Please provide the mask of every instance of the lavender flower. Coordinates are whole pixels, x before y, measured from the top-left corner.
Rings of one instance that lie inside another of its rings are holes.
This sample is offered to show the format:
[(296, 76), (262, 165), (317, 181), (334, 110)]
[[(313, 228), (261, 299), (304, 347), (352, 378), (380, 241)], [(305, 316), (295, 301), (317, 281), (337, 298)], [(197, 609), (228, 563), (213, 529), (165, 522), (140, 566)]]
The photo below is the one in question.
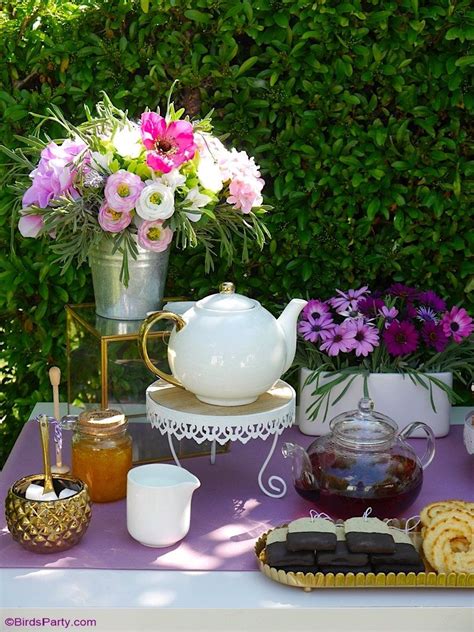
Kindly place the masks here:
[(398, 315), (398, 311), (395, 307), (391, 307), (383, 306), (379, 311), (379, 315), (383, 317), (385, 320), (385, 328), (389, 327), (391, 323), (395, 320)]
[(310, 299), (304, 308), (301, 317), (304, 319), (308, 319), (310, 315), (314, 319), (319, 319), (322, 315), (330, 313), (330, 307), (326, 302), (314, 299)]
[(417, 310), (417, 318), (423, 322), (437, 323), (438, 321), (436, 314), (431, 307), (426, 306), (422, 305)]
[(313, 318), (310, 314), (306, 320), (301, 320), (298, 326), (298, 330), (305, 340), (315, 343), (319, 340), (324, 341), (329, 335), (330, 330), (334, 327), (332, 316), (329, 314), (322, 314), (319, 318)]
[(357, 357), (361, 356), (361, 355), (365, 357), (374, 350), (375, 347), (379, 345), (379, 334), (377, 328), (371, 325), (366, 323), (361, 319), (350, 322), (347, 326), (355, 332), (354, 343), (353, 349)]
[(368, 286), (364, 286), (358, 289), (350, 289), (346, 292), (343, 292), (338, 289), (335, 290), (340, 296), (329, 299), (328, 303), (339, 313), (342, 311), (351, 310), (356, 311), (358, 307), (358, 299), (366, 296), (368, 288)]
[(355, 337), (356, 333), (355, 329), (344, 325), (336, 325), (331, 329), (330, 329), (325, 341), (321, 344), (320, 349), (322, 351), (327, 351), (329, 356), (337, 356), (341, 350), (343, 352), (348, 352), (354, 349), (355, 345)]

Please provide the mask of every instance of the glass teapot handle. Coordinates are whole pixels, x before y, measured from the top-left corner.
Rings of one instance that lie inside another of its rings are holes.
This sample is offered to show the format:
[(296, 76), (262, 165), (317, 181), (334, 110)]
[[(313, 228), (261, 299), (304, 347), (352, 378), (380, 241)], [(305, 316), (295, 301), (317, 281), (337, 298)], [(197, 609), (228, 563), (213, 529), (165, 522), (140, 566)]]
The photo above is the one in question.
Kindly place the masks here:
[(426, 424), (422, 422), (413, 422), (405, 427), (399, 434), (398, 436), (403, 440), (407, 439), (415, 430), (420, 429), (425, 432), (427, 440), (427, 447), (425, 452), (420, 459), (420, 461), (423, 471), (432, 461), (435, 454), (435, 437), (431, 428)]

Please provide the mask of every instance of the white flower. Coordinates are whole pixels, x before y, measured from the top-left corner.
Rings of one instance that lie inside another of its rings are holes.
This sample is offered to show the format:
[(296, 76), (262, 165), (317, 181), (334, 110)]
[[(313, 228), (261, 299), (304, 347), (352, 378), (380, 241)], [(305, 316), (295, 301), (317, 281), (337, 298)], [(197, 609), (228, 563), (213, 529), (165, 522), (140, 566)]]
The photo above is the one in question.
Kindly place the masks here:
[(224, 160), (228, 152), (222, 143), (215, 137), (210, 134), (204, 133), (195, 135), (195, 141), (198, 148), (199, 156), (199, 162), (197, 174), (202, 187), (216, 193), (222, 189), (223, 185), (223, 177), (219, 165), (220, 161)]
[(164, 220), (170, 218), (174, 212), (174, 196), (173, 189), (160, 182), (153, 182), (143, 188), (136, 205), (136, 210), (138, 215), (143, 219), (147, 221)]
[(167, 186), (173, 189), (173, 190), (180, 187), (184, 185), (186, 181), (186, 177), (180, 173), (178, 169), (175, 169), (170, 172), (162, 175), (158, 180), (162, 182)]
[(136, 158), (140, 155), (144, 148), (142, 143), (140, 130), (139, 126), (133, 123), (129, 123), (123, 127), (116, 130), (112, 138), (112, 142), (118, 154), (123, 157)]
[(199, 209), (206, 206), (212, 199), (210, 196), (200, 193), (198, 188), (196, 187), (189, 191), (184, 201), (184, 209), (192, 212), (185, 212), (190, 221), (196, 222), (200, 220), (202, 214)]
[(99, 152), (91, 152), (91, 166), (100, 172), (107, 171), (111, 162), (113, 159), (112, 153), (103, 154)]
[(202, 187), (211, 191), (217, 193), (223, 188), (223, 182), (219, 166), (210, 156), (202, 155), (199, 162), (197, 173), (199, 181)]

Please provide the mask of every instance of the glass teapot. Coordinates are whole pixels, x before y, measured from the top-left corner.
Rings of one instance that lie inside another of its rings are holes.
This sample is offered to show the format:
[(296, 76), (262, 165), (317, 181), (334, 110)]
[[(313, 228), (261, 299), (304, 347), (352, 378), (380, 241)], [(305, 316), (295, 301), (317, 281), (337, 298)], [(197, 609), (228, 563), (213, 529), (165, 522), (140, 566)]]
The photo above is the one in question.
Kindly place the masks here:
[[(435, 439), (431, 428), (422, 422), (413, 422), (398, 433), (398, 425), (390, 418), (373, 410), (374, 404), (372, 400), (364, 398), (359, 401), (358, 410), (340, 414), (330, 422), (330, 434), (319, 437), (310, 445), (307, 451), (297, 444), (285, 443), (282, 447), (283, 456), (292, 458), (292, 467), (295, 489), (304, 498), (313, 501), (319, 510), (327, 513), (334, 518), (345, 518), (363, 514), (368, 507), (372, 507), (372, 515), (382, 518), (396, 517), (413, 503), (421, 490), (423, 479), (423, 471), (431, 462), (435, 453)], [(427, 437), (427, 447), (424, 455), (420, 458), (405, 440), (415, 429), (423, 429)]]

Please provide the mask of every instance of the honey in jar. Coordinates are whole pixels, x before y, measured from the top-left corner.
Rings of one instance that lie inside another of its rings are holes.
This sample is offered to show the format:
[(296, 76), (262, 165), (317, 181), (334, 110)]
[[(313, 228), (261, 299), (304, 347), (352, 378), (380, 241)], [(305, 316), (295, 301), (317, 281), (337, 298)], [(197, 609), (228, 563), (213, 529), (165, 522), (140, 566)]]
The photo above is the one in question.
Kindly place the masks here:
[(109, 409), (85, 412), (81, 413), (75, 425), (72, 443), (72, 467), (73, 475), (87, 484), (92, 502), (107, 502), (119, 500), (126, 496), (127, 474), (132, 465), (132, 440), (127, 431), (128, 422), (123, 414), (118, 411)]

